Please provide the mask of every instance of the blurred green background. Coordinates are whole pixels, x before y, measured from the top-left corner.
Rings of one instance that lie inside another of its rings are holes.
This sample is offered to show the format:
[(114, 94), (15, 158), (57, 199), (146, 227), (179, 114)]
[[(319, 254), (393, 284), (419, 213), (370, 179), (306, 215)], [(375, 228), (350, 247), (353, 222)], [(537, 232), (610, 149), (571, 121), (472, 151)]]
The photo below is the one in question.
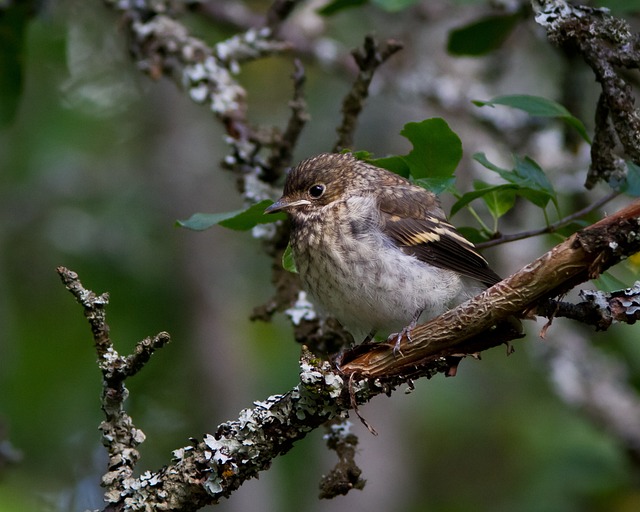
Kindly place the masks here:
[[(171, 82), (143, 77), (128, 56), (119, 18), (99, 2), (62, 0), (43, 3), (34, 17), (3, 18), (3, 125), (0, 130), (0, 438), (7, 463), (0, 470), (0, 511), (101, 509), (100, 477), (106, 462), (97, 427), (102, 419), (99, 402), (101, 384), (89, 329), (80, 308), (60, 283), (54, 269), (61, 264), (78, 272), (86, 288), (111, 294), (108, 318), (115, 346), (125, 355), (142, 338), (166, 329), (173, 342), (156, 354), (143, 372), (128, 383), (131, 395), (127, 405), (136, 425), (147, 434), (139, 470), (156, 469), (169, 462), (171, 452), (270, 394), (284, 392), (296, 384), (298, 348), (283, 317), (270, 324), (249, 322), (251, 310), (271, 297), (270, 263), (250, 234), (215, 229), (200, 234), (176, 228), (173, 223), (196, 212), (219, 212), (242, 207), (232, 177), (218, 166), (226, 154), (223, 131), (207, 109), (193, 104)], [(568, 335), (593, 340), (600, 348), (623, 362), (632, 384), (640, 384), (638, 328), (622, 325), (600, 335), (559, 319), (543, 343), (537, 335), (542, 323), (530, 326), (528, 337), (509, 358), (501, 348), (462, 363), (457, 378), (416, 382), (415, 392), (378, 398), (360, 411), (380, 434), (372, 437), (356, 419), (353, 428), (362, 441), (358, 459), (368, 482), (365, 490), (322, 503), (317, 498), (317, 482), (335, 463), (317, 431), (310, 435), (256, 480), (248, 483), (221, 506), (222, 510), (337, 511), (616, 511), (640, 511), (639, 474), (618, 441), (556, 397), (543, 346)], [(437, 63), (424, 77), (404, 75), (396, 91), (385, 80), (375, 83), (356, 139), (358, 147), (381, 155), (406, 151), (407, 142), (397, 135), (406, 122), (442, 115), (462, 138), (465, 151), (458, 187), (481, 172), (468, 157), (476, 151), (503, 151), (515, 135), (493, 133), (447, 97), (460, 90), (485, 100), (495, 93), (554, 93), (563, 62), (530, 25), (510, 38), (508, 49), (494, 57), (457, 59), (446, 54), (446, 32), (482, 12), (480, 6), (436, 1), (421, 10), (420, 31), (410, 28), (411, 13), (394, 17), (372, 5), (319, 21), (343, 51), (359, 44), (364, 34), (374, 29), (381, 37), (399, 34), (411, 48), (397, 57), (397, 66), (411, 69), (413, 60)], [(299, 158), (331, 149), (342, 96), (350, 87), (346, 71), (307, 62), (309, 108), (312, 118), (295, 156)], [(280, 126), (287, 119), (292, 65), (290, 55), (249, 64), (239, 76), (248, 91), (251, 120)], [(585, 201), (580, 190), (586, 167), (585, 152), (567, 155), (553, 136), (558, 126), (527, 135), (525, 151), (564, 170), (551, 178), (565, 193), (567, 208)], [(505, 274), (522, 266), (556, 240), (551, 238), (494, 250), (487, 254)], [(234, 30), (187, 16), (197, 35), (213, 42), (232, 35)], [(439, 72), (453, 81), (434, 85), (432, 97), (410, 91)], [(511, 220), (513, 227), (542, 221), (523, 207)], [(584, 92), (586, 121), (595, 89), (587, 75)], [(13, 48), (6, 42), (19, 32), (24, 20), (24, 41)], [(20, 66), (11, 68), (9, 53), (21, 49)], [(621, 269), (620, 277), (630, 284), (636, 278), (632, 269)], [(262, 13), (269, 3), (256, 1), (250, 5)], [(22, 88), (14, 105), (11, 88)]]

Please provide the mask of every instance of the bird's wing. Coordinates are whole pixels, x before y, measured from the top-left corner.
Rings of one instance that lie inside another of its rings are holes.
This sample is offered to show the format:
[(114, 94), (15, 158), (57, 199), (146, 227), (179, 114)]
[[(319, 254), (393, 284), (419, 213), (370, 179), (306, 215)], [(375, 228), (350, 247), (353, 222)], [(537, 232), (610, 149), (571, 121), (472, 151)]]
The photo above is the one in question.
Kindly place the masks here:
[[(412, 186), (410, 190), (405, 190), (409, 197), (404, 201), (396, 197), (381, 197), (379, 202), (383, 220), (383, 231), (405, 252), (413, 255), (423, 262), (442, 268), (454, 271), (490, 286), (502, 280), (489, 266), (487, 262), (476, 250), (474, 245), (463, 237), (454, 227), (444, 219), (426, 212), (426, 204), (435, 205), (437, 200), (430, 195), (424, 195), (420, 203), (415, 202), (425, 191), (417, 191)], [(407, 209), (406, 204), (412, 205)]]

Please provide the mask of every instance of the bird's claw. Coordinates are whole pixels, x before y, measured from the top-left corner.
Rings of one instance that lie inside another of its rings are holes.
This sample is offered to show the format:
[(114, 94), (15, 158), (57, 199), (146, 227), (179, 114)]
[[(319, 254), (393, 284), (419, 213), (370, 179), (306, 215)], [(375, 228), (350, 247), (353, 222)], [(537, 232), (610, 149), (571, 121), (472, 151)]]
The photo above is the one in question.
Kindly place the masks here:
[(400, 348), (401, 342), (404, 337), (406, 337), (409, 344), (413, 341), (411, 334), (412, 330), (415, 325), (409, 325), (401, 330), (400, 332), (391, 334), (388, 338), (388, 342), (395, 340), (393, 351), (394, 355), (402, 355)]
[(389, 336), (387, 341), (390, 342), (395, 338), (395, 342), (393, 350), (394, 355), (402, 355), (400, 348), (401, 342), (404, 336), (405, 338), (406, 336), (408, 344), (413, 342), (412, 335), (412, 331), (417, 325), (418, 320), (423, 310), (418, 310), (414, 315), (410, 323), (405, 327), (398, 333), (394, 333)]

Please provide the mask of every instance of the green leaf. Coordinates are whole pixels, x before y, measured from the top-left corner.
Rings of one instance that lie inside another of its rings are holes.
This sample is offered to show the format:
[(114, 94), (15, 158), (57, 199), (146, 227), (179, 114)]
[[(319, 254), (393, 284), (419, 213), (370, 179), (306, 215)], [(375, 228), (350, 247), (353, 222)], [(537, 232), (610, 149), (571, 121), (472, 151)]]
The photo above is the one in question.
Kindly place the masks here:
[(462, 145), (458, 136), (451, 130), (446, 122), (440, 118), (433, 118), (418, 122), (407, 123), (400, 133), (411, 142), (413, 148), (408, 154), (370, 160), (373, 164), (391, 171), (406, 178), (411, 178), (419, 185), (438, 193), (452, 188), (455, 181), (454, 172), (462, 156)]
[[(456, 213), (476, 199), (481, 198), (489, 194), (501, 192), (505, 194), (505, 202), (507, 198), (506, 194), (510, 191), (511, 194), (515, 196), (515, 191), (518, 187), (512, 184), (503, 184), (494, 186), (490, 186), (485, 184), (486, 186), (464, 194), (452, 207), (450, 215), (451, 216), (455, 215)], [(503, 214), (506, 213), (507, 209)]]
[(421, 178), (414, 181), (415, 184), (432, 192), (437, 195), (443, 192), (448, 191), (452, 191), (455, 186), (455, 177), (451, 177), (439, 178)]
[(411, 176), (415, 179), (428, 178), (445, 178), (452, 177), (457, 166), (462, 157), (462, 144), (456, 133), (452, 131), (446, 122), (441, 118), (433, 118), (418, 122), (407, 123), (400, 133), (412, 143), (413, 148), (411, 152), (403, 158), (409, 167)]
[(525, 156), (523, 159), (515, 155), (514, 183), (548, 194), (551, 197), (555, 197), (555, 192), (553, 186), (540, 166), (532, 158)]
[(317, 11), (320, 15), (329, 16), (343, 10), (356, 7), (367, 3), (369, 0), (334, 0), (325, 6), (321, 8)]
[(273, 202), (269, 200), (265, 200), (251, 206), (247, 209), (221, 213), (195, 213), (189, 219), (176, 221), (179, 226), (198, 231), (205, 230), (215, 225), (219, 225), (230, 229), (239, 230), (248, 230), (259, 224), (269, 223), (285, 219), (285, 214), (281, 213), (265, 215), (264, 210)]
[(479, 107), (501, 105), (506, 106), (524, 111), (533, 116), (558, 118), (564, 121), (575, 129), (588, 144), (592, 143), (583, 122), (575, 117), (562, 105), (552, 100), (538, 96), (528, 95), (506, 95), (499, 96), (487, 101), (476, 100), (472, 102)]
[(522, 158), (515, 156), (516, 164), (513, 172), (516, 177), (516, 183), (523, 187), (517, 193), (543, 209), (547, 205), (549, 200), (553, 202), (556, 209), (559, 213), (559, 206), (556, 193), (553, 186), (540, 166), (532, 159), (528, 157)]
[(518, 23), (523, 17), (519, 11), (515, 13), (510, 14), (486, 17), (460, 28), (454, 30), (450, 32), (447, 46), (447, 50), (450, 54), (457, 55), (464, 55), (477, 56), (486, 54), (500, 47), (508, 37)]
[(385, 10), (391, 12), (397, 12), (404, 9), (409, 7), (419, 2), (421, 0), (372, 0), (372, 3)]
[(392, 157), (387, 157), (375, 159), (370, 160), (371, 163), (379, 167), (381, 167), (397, 174), (405, 178), (409, 178), (410, 174), (410, 170), (408, 165), (402, 156), (390, 156)]
[(486, 204), (493, 217), (497, 220), (505, 214), (514, 206), (516, 194), (514, 190), (510, 189), (500, 188), (492, 191), (482, 196), (483, 200)]
[(290, 243), (286, 248), (283, 254), (282, 259), (282, 265), (284, 269), (292, 273), (298, 273), (293, 255), (292, 249)]
[(628, 284), (620, 280), (608, 272), (604, 272), (597, 278), (592, 280), (594, 284), (600, 291), (611, 292), (621, 290), (627, 288)]
[(516, 193), (538, 206), (544, 209), (551, 199), (557, 210), (559, 207), (555, 191), (552, 185), (540, 167), (535, 161), (528, 157), (522, 159), (516, 156), (514, 169), (510, 170), (503, 169), (490, 162), (483, 153), (478, 153), (473, 156), (473, 158), (487, 168), (497, 173), (507, 182), (518, 186)]

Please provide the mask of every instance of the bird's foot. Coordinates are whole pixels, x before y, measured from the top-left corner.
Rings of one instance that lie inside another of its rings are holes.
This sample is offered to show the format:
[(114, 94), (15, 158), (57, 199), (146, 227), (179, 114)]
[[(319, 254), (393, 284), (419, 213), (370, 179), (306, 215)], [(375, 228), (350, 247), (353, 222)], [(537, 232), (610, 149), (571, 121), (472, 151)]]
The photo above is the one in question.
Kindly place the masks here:
[(406, 336), (408, 343), (412, 342), (411, 332), (416, 325), (417, 324), (413, 322), (402, 329), (400, 332), (391, 334), (388, 338), (386, 342), (392, 342), (395, 338), (395, 342), (393, 350), (394, 355), (402, 355), (400, 348), (401, 343), (402, 339)]
[(391, 334), (386, 341), (391, 342), (395, 337), (395, 342), (393, 350), (394, 355), (402, 355), (400, 349), (400, 345), (403, 338), (406, 337), (408, 343), (411, 343), (413, 340), (411, 335), (414, 328), (417, 326), (418, 320), (423, 311), (424, 310), (418, 310), (412, 318), (410, 323), (399, 332)]

